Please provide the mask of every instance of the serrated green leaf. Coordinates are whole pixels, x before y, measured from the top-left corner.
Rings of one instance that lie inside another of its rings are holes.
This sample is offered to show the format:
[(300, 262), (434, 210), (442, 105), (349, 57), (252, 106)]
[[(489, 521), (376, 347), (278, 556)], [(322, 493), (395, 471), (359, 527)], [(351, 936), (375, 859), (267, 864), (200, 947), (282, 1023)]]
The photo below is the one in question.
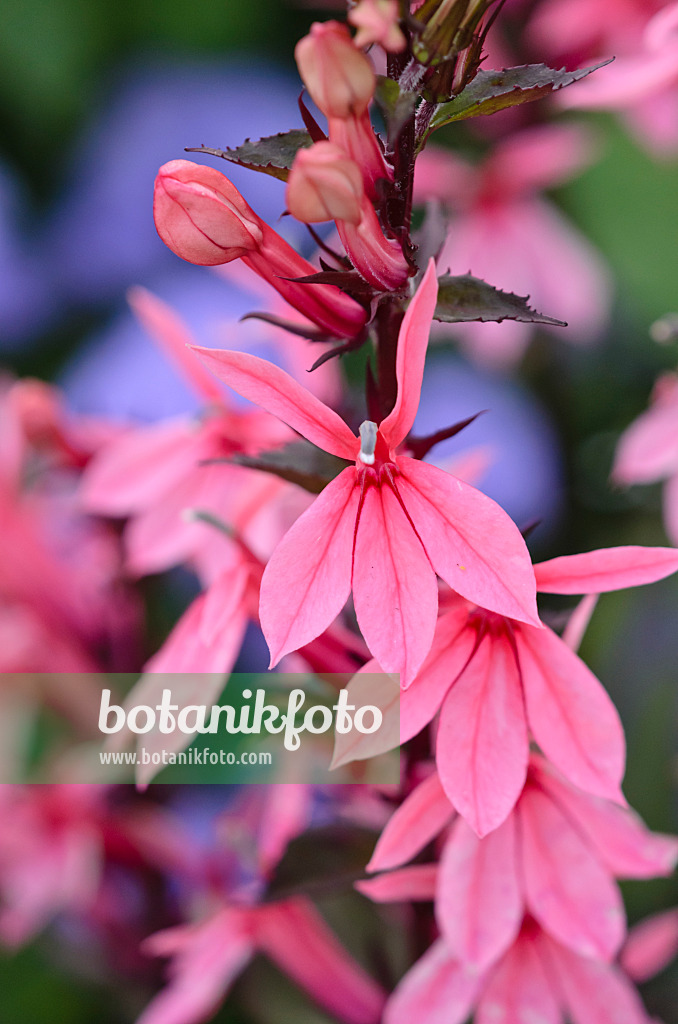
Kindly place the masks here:
[(529, 323), (536, 323), (557, 326), (568, 326), (564, 322), (531, 309), (528, 303), (529, 296), (522, 297), (510, 292), (503, 292), (482, 280), (469, 275), (453, 276), (445, 275), (439, 279), (438, 300), (433, 318), (441, 322), (452, 323), (477, 321), (486, 322), (499, 322), (508, 319)]
[(304, 130), (295, 129), (257, 140), (246, 139), (242, 145), (236, 148), (212, 149), (205, 147), (188, 148), (186, 152), (199, 152), (219, 157), (244, 167), (273, 176), (283, 181), (287, 181), (290, 170), (297, 153), (300, 149), (309, 147), (312, 143), (311, 135)]
[(308, 441), (301, 440), (255, 456), (236, 455), (227, 460), (251, 468), (270, 473), (295, 484), (315, 494), (319, 493), (347, 464), (342, 460), (322, 451)]
[(542, 64), (520, 66), (502, 70), (481, 70), (467, 87), (452, 100), (439, 106), (431, 120), (429, 133), (447, 124), (472, 117), (489, 115), (503, 109), (539, 99), (578, 81), (609, 62), (605, 61), (591, 67), (570, 72), (564, 69), (556, 70)]

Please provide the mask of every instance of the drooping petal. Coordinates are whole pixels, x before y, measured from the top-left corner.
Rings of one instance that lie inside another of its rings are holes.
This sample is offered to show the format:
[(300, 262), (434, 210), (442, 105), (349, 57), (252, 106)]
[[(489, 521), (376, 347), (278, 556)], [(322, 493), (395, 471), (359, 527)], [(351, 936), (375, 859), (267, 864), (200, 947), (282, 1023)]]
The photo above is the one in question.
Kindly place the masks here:
[(81, 500), (88, 511), (111, 516), (126, 516), (149, 506), (175, 487), (193, 470), (199, 457), (196, 450), (195, 432), (189, 418), (182, 418), (131, 430), (110, 442), (95, 457), (85, 471), (80, 489)]
[(382, 714), (382, 724), (375, 733), (361, 733), (356, 728), (342, 734), (335, 730), (334, 750), (330, 771), (355, 760), (364, 760), (392, 750), (400, 745), (400, 699), (401, 691), (397, 677), (381, 672), (378, 663), (373, 659), (360, 669), (345, 686), (348, 704), (356, 708), (369, 704), (378, 707)]
[(546, 931), (559, 941), (582, 955), (610, 960), (620, 948), (625, 934), (625, 917), (619, 890), (590, 848), (567, 817), (546, 793), (534, 786), (528, 786), (521, 799), (517, 812), (519, 816), (525, 897), (528, 908)]
[(438, 864), (415, 865), (394, 870), (370, 879), (362, 880), (355, 883), (356, 888), (375, 902), (420, 901), (432, 901), (435, 895), (438, 872)]
[(523, 916), (523, 901), (518, 870), (515, 819), (512, 815), (497, 829), (481, 840), (461, 817), (454, 823), (440, 862), (436, 910), (437, 922), (451, 953), (463, 963), (480, 971), (485, 970), (509, 948), (519, 931)]
[(343, 947), (309, 900), (296, 899), (260, 907), (257, 914), (256, 941), (258, 948), (262, 950), (321, 1005), (347, 1024), (376, 1024), (380, 1020), (386, 994), (365, 972)]
[(543, 752), (570, 781), (583, 790), (625, 804), (620, 788), (625, 764), (625, 742), (622, 726), (615, 707), (597, 678), (569, 647), (549, 629), (536, 630), (522, 626), (516, 633), (520, 667), (530, 729)]
[(562, 633), (562, 640), (572, 651), (577, 652), (580, 646), (598, 602), (599, 594), (590, 594), (583, 597), (572, 612)]
[(530, 935), (521, 935), (492, 974), (476, 1010), (475, 1024), (561, 1024), (562, 1017), (551, 979), (546, 972), (536, 944)]
[(409, 795), (395, 812), (384, 829), (366, 869), (371, 872), (386, 870), (400, 866), (418, 854), (448, 823), (454, 816), (455, 812), (439, 781), (438, 775), (434, 772)]
[(384, 1015), (384, 1024), (462, 1024), (467, 1019), (483, 980), (474, 969), (466, 968), (450, 956), (444, 940), (440, 939), (433, 944), (402, 979), (387, 1004)]
[(432, 319), (437, 299), (438, 285), (434, 260), (430, 259), (426, 271), (406, 312), (400, 329), (397, 346), (396, 371), (398, 390), (395, 406), (380, 425), (380, 431), (389, 447), (394, 449), (403, 441), (413, 425), (418, 408), (426, 354)]
[(554, 769), (546, 762), (533, 758), (531, 771), (533, 776), (567, 814), (596, 853), (600, 861), (617, 878), (648, 878), (671, 874), (678, 859), (678, 838), (651, 832), (636, 813), (610, 801), (581, 792), (557, 775)]
[(610, 965), (593, 958), (580, 956), (543, 936), (542, 944), (548, 952), (548, 963), (561, 993), (565, 1009), (573, 1024), (648, 1024), (652, 1024), (642, 1005), (640, 998), (635, 988), (615, 965)]
[(534, 565), (538, 591), (546, 593), (569, 594), (596, 594), (656, 582), (678, 571), (678, 550), (667, 547), (624, 546), (596, 550), (576, 555), (562, 556)]
[(656, 398), (652, 407), (635, 420), (622, 436), (618, 445), (612, 479), (621, 484), (650, 483), (678, 470), (678, 378), (673, 374), (667, 374), (660, 378), (655, 391)]
[(271, 654), (271, 665), (276, 664), (284, 654), (297, 650), (322, 633), (339, 613), (348, 599), (351, 583), (352, 549), (359, 495), (355, 482), (355, 470), (351, 467), (340, 473), (321, 493), (312, 504), (296, 521), (276, 548), (264, 571), (260, 594), (260, 620)]
[(358, 624), (369, 649), (385, 671), (400, 674), (401, 685), (406, 686), (411, 683), (430, 649), (435, 629), (438, 603), (437, 581), (427, 555), (394, 493), (388, 485), (374, 486), (367, 484), (355, 538), (353, 573), (353, 596)]
[(678, 909), (674, 908), (645, 919), (631, 929), (620, 957), (621, 965), (628, 975), (637, 983), (645, 982), (665, 968), (678, 953)]
[(232, 983), (252, 956), (253, 948), (241, 915), (227, 910), (199, 926), (173, 929), (151, 936), (144, 944), (145, 951), (157, 955), (175, 955), (169, 985), (155, 997), (138, 1019), (138, 1024), (200, 1024), (213, 1014)]
[(277, 417), (317, 446), (341, 458), (354, 461), (359, 449), (359, 443), (343, 419), (280, 368), (261, 358), (240, 352), (195, 347), (193, 349), (214, 374), (241, 395)]
[(441, 782), (451, 802), (479, 836), (483, 836), (499, 826), (512, 810), (522, 790), (528, 766), (528, 739), (523, 700), (516, 663), (507, 639), (487, 637), (481, 644), (468, 666), (451, 689), (443, 703), (437, 737), (436, 760)]
[(396, 461), (402, 475), (397, 478), (399, 491), (436, 572), (459, 594), (483, 608), (534, 625), (539, 625), (534, 574), (530, 557), (520, 531), (501, 507), (481, 492), (431, 465), (400, 456)]
[(195, 354), (189, 351), (189, 346), (193, 343), (194, 338), (185, 322), (171, 307), (145, 288), (139, 286), (128, 289), (127, 298), (132, 310), (141, 324), (154, 340), (160, 345), (167, 356), (177, 367), (185, 378), (195, 389), (199, 397), (209, 403), (223, 404), (223, 394), (213, 377), (208, 373)]
[(420, 732), (436, 715), (447, 692), (464, 670), (473, 653), (476, 642), (476, 632), (468, 623), (468, 605), (460, 600), (458, 605), (443, 613), (438, 620), (431, 650), (412, 685), (402, 692), (400, 706), (401, 743), (405, 742)]

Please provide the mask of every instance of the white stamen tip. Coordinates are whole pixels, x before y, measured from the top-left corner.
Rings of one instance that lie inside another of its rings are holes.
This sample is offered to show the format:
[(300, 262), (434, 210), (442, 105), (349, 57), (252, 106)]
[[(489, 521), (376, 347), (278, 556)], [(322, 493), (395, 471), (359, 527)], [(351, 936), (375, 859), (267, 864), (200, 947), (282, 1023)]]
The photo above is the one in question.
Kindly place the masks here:
[(361, 441), (361, 446), (359, 456), (360, 460), (367, 465), (373, 465), (375, 460), (375, 452), (378, 428), (376, 423), (372, 421), (364, 421), (360, 426), (359, 430)]

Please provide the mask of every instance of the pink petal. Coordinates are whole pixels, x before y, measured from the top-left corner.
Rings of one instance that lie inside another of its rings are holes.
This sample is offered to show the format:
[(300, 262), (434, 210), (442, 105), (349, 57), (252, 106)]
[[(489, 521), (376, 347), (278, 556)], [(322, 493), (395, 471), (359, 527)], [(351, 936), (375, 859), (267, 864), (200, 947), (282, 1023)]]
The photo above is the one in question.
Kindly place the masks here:
[(441, 782), (452, 804), (481, 837), (500, 825), (512, 810), (521, 792), (526, 776), (528, 760), (528, 739), (523, 700), (514, 655), (506, 638), (489, 636), (481, 644), (468, 666), (449, 692), (443, 704), (437, 737), (436, 760)]
[(440, 784), (438, 775), (434, 772), (411, 793), (394, 813), (384, 829), (366, 869), (370, 872), (387, 870), (399, 866), (416, 856), (447, 824), (453, 817), (455, 812)]
[(552, 981), (539, 954), (539, 950), (531, 937), (522, 934), (492, 974), (479, 1003), (475, 1017), (475, 1024), (561, 1024), (562, 1018)]
[(559, 777), (547, 763), (533, 760), (533, 775), (573, 822), (595, 852), (599, 860), (617, 878), (650, 878), (673, 873), (678, 858), (678, 838), (651, 832), (633, 811), (606, 800), (581, 792)]
[(310, 901), (302, 898), (260, 907), (257, 916), (256, 941), (258, 946), (284, 971), (322, 1006), (348, 1024), (377, 1024), (381, 1017), (385, 996), (382, 990), (365, 972), (341, 945)]
[(549, 967), (554, 974), (566, 1011), (573, 1024), (652, 1024), (642, 1005), (639, 995), (633, 986), (616, 967), (591, 958), (579, 956), (567, 949), (544, 938), (543, 943), (549, 954)]
[(426, 271), (406, 312), (399, 332), (396, 362), (398, 392), (395, 406), (380, 425), (380, 431), (390, 449), (395, 449), (404, 439), (412, 427), (418, 408), (426, 354), (433, 315), (437, 300), (438, 284), (434, 259), (430, 259)]
[(372, 486), (367, 484), (355, 539), (353, 575), (353, 594), (358, 625), (371, 652), (385, 671), (400, 674), (401, 685), (407, 686), (415, 676), (431, 647), (436, 623), (438, 600), (437, 581), (427, 555), (394, 493), (388, 485)]
[(659, 391), (659, 397), (650, 408), (634, 421), (621, 436), (616, 454), (612, 479), (621, 484), (644, 483), (653, 482), (678, 470), (678, 379), (671, 377), (660, 379), (660, 383), (665, 385)]
[(525, 543), (518, 529), (501, 507), (479, 491), (433, 466), (405, 457), (396, 459), (401, 475), (396, 480), (403, 501), (436, 571), (457, 593), (481, 607), (515, 619), (539, 625), (533, 568)]
[(469, 606), (460, 600), (456, 606), (442, 614), (438, 621), (431, 650), (412, 685), (402, 692), (400, 706), (401, 743), (405, 742), (421, 731), (436, 715), (447, 692), (465, 668), (474, 650), (477, 634), (468, 621)]
[(262, 628), (271, 652), (271, 665), (276, 664), (284, 654), (297, 650), (315, 638), (326, 629), (343, 608), (350, 594), (352, 563), (352, 550), (359, 495), (355, 482), (355, 470), (351, 467), (342, 471), (321, 493), (312, 504), (297, 520), (278, 545), (267, 565), (262, 578), (260, 597), (260, 616)]
[(384, 1015), (384, 1024), (464, 1024), (471, 1010), (483, 980), (476, 972), (461, 965), (449, 955), (445, 942), (441, 939), (433, 944), (402, 979), (387, 1004)]
[(618, 714), (607, 693), (594, 675), (569, 647), (549, 629), (537, 630), (522, 626), (516, 633), (528, 721), (532, 734), (544, 753), (570, 781), (584, 790), (625, 804), (620, 787), (624, 772), (625, 754), (624, 734)]
[(330, 771), (353, 761), (371, 758), (394, 749), (400, 745), (400, 697), (401, 691), (397, 677), (381, 672), (377, 660), (371, 660), (354, 675), (345, 688), (348, 695), (348, 704), (357, 708), (367, 705), (377, 706), (382, 711), (382, 725), (375, 733), (361, 733), (356, 728), (346, 733), (335, 732), (334, 750)]
[[(193, 928), (175, 929), (151, 937), (145, 944), (146, 951), (159, 955), (176, 954), (177, 960), (172, 963), (170, 984), (155, 997), (138, 1019), (137, 1024), (199, 1024), (212, 1016), (230, 986), (252, 956), (253, 946), (240, 916), (229, 911), (217, 915), (205, 923)], [(170, 939), (170, 947), (164, 947), (162, 940), (167, 934)]]
[(678, 571), (678, 549), (665, 547), (624, 546), (596, 550), (574, 555), (558, 557), (535, 565), (534, 570), (538, 591), (546, 593), (569, 594), (596, 594), (656, 582)]
[(480, 971), (485, 970), (507, 950), (519, 932), (524, 910), (517, 858), (515, 819), (510, 816), (501, 826), (483, 839), (479, 839), (461, 817), (454, 823), (440, 862), (438, 892), (436, 900), (436, 919), (451, 954), (463, 963)]
[(589, 594), (582, 598), (572, 612), (562, 633), (562, 640), (572, 651), (577, 652), (580, 646), (598, 602), (598, 594)]
[(354, 462), (359, 450), (359, 441), (337, 414), (277, 366), (262, 359), (245, 353), (223, 350), (215, 350), (193, 346), (194, 350), (214, 374), (241, 395), (277, 417), (319, 447), (341, 458)]
[(432, 901), (435, 895), (438, 872), (438, 864), (422, 864), (398, 869), (373, 878), (356, 882), (354, 887), (375, 902)]
[(84, 473), (80, 491), (83, 504), (90, 511), (111, 516), (125, 516), (144, 509), (177, 485), (195, 466), (197, 461), (195, 428), (191, 420), (183, 418), (129, 431), (109, 443), (96, 455)]
[(519, 802), (519, 814), (525, 897), (529, 911), (553, 937), (582, 955), (610, 960), (620, 948), (625, 934), (625, 917), (619, 890), (575, 827), (549, 795), (530, 785)]
[(145, 288), (138, 286), (128, 290), (127, 299), (138, 320), (150, 335), (160, 346), (168, 357), (177, 367), (184, 377), (195, 389), (200, 397), (209, 404), (223, 405), (223, 394), (212, 376), (208, 373), (195, 355), (188, 350), (194, 339), (188, 327), (178, 314), (171, 307)]
[(637, 983), (643, 983), (664, 969), (675, 957), (678, 952), (678, 909), (672, 909), (645, 919), (631, 929), (621, 955), (621, 965), (627, 974)]

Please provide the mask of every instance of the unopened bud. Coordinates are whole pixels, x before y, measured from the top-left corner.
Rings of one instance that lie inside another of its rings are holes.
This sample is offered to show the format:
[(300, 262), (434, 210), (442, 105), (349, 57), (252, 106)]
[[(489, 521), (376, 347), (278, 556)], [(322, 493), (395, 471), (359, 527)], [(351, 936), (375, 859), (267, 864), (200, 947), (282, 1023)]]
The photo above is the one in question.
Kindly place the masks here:
[(326, 116), (344, 118), (360, 115), (365, 112), (374, 94), (376, 83), (375, 74), (367, 57), (354, 45), (347, 27), (335, 21), (312, 24), (310, 33), (299, 41), (295, 49), (295, 56), (300, 74), (314, 102)]
[(320, 142), (307, 149), (301, 149), (297, 154), (288, 179), (286, 197), (288, 210), (299, 220), (305, 223), (313, 223), (331, 220), (348, 222), (357, 225), (362, 217), (361, 207), (364, 195), (364, 188), (360, 169), (341, 148), (329, 142)]
[(224, 264), (257, 250), (262, 242), (263, 235), (258, 219), (237, 190), (222, 173), (212, 168), (184, 160), (174, 160), (162, 166), (155, 181), (154, 204), (154, 218), (157, 231), (163, 241), (174, 253), (190, 263), (207, 266)]

